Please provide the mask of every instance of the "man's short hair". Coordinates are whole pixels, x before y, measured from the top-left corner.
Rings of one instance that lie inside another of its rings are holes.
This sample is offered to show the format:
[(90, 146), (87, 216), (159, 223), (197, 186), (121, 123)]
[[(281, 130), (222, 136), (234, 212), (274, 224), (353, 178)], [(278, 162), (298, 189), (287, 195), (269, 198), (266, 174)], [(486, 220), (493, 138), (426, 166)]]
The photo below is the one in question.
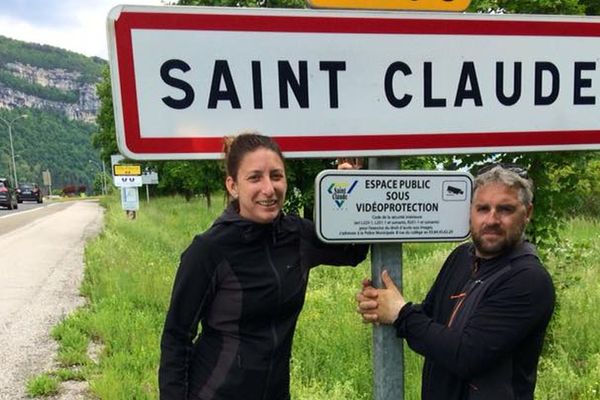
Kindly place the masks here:
[(475, 179), (473, 193), (475, 193), (478, 188), (491, 183), (500, 183), (517, 190), (520, 201), (526, 206), (532, 205), (533, 199), (533, 184), (532, 180), (521, 176), (518, 173), (498, 165), (478, 175)]

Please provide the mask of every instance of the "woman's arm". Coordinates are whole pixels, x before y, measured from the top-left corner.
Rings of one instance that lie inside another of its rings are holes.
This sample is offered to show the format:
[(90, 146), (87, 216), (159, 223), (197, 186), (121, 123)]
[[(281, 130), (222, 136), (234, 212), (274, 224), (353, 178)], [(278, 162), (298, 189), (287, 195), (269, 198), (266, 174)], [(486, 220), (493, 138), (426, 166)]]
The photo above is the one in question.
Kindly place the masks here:
[(170, 304), (163, 331), (161, 342), (161, 353), (159, 373), (160, 400), (179, 400), (187, 398), (188, 366), (192, 343), (197, 334), (199, 322), (204, 316), (216, 289), (216, 272), (219, 261), (215, 259), (206, 240), (199, 235), (182, 254), (180, 264), (174, 282)]
[(313, 222), (303, 218), (299, 218), (301, 227), (302, 246), (301, 247), (302, 258), (307, 262), (309, 268), (322, 264), (339, 266), (346, 265), (356, 266), (365, 259), (369, 249), (369, 244), (332, 244), (322, 242), (317, 236), (315, 232), (315, 227)]

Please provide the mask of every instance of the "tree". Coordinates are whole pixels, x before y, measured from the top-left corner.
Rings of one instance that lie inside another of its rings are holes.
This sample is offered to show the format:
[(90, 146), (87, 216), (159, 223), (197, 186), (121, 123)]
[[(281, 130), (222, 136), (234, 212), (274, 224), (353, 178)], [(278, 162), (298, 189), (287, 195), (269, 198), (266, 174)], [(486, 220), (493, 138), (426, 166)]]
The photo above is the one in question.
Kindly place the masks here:
[(586, 8), (577, 0), (472, 0), (472, 1), (467, 11), (478, 12), (501, 11), (508, 13), (539, 14), (583, 14)]
[(208, 207), (212, 207), (211, 194), (218, 190), (223, 188), (223, 172), (218, 161), (213, 160), (199, 161), (195, 160), (193, 161), (182, 161), (162, 162), (156, 163), (158, 173), (160, 177), (158, 190), (164, 193), (178, 193), (183, 194), (188, 201), (196, 195), (201, 194), (206, 198)]
[[(61, 113), (51, 111), (34, 109), (17, 108), (12, 110), (0, 109), (0, 116), (9, 121), (23, 114), (27, 114), (28, 118), (21, 119), (13, 127), (14, 152), (18, 178), (20, 182), (33, 182), (42, 183), (42, 171), (47, 169), (51, 171), (54, 186), (59, 187), (70, 184), (82, 184), (90, 187), (93, 178), (88, 167), (88, 160), (98, 156), (92, 147), (90, 137), (96, 126), (79, 121), (70, 120)], [(12, 171), (12, 159), (5, 127), (0, 126), (0, 174)], [(5, 155), (9, 157), (10, 163), (1, 162)]]
[(600, 15), (600, 1), (598, 0), (580, 0), (580, 2), (585, 8), (585, 14), (588, 15)]
[(103, 162), (109, 162), (111, 154), (118, 154), (113, 106), (112, 91), (110, 77), (110, 69), (107, 67), (103, 70), (101, 82), (97, 86), (97, 92), (101, 105), (96, 121), (98, 126), (98, 131), (92, 136), (92, 144), (100, 150), (100, 156)]
[(179, 5), (193, 5), (235, 7), (257, 7), (280, 8), (305, 8), (306, 4), (304, 0), (180, 0), (176, 3)]

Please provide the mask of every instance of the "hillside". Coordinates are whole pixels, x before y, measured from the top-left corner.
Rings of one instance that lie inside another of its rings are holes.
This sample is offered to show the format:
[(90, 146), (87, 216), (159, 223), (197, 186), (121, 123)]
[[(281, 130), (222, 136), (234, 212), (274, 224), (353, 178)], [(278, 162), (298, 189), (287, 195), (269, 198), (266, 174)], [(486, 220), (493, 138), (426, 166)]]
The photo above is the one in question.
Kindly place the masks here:
[[(95, 88), (107, 63), (99, 58), (91, 58), (51, 46), (23, 42), (0, 36), (0, 117), (9, 122), (25, 113), (29, 118), (16, 121), (12, 126), (15, 156), (19, 181), (42, 181), (41, 170), (51, 170), (54, 188), (60, 188), (66, 185), (84, 185), (89, 188), (96, 172), (89, 160), (98, 160), (97, 151), (91, 146), (91, 135), (97, 130), (95, 121), (100, 104)], [(12, 176), (10, 149), (6, 123), (0, 122), (0, 176)]]

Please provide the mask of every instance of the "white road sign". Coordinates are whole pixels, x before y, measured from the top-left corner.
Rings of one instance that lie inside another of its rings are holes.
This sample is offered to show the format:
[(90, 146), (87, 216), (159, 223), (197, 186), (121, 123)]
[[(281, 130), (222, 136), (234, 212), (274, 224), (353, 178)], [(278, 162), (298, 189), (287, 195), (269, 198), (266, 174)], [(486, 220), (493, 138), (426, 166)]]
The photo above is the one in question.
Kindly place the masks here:
[(139, 176), (113, 176), (113, 181), (115, 186), (123, 188), (126, 187), (141, 187), (143, 184), (143, 180), (141, 175)]
[(466, 239), (469, 235), (469, 212), (473, 183), (473, 177), (468, 173), (444, 171), (401, 171), (383, 170), (375, 171), (325, 170), (318, 175), (315, 182), (316, 198), (316, 232), (322, 240), (328, 242), (379, 242), (458, 241)]
[(600, 149), (600, 78), (597, 58), (600, 45), (600, 18), (587, 17), (349, 11), (287, 10), (225, 8), (117, 6), (108, 15), (109, 48), (118, 143), (123, 155), (136, 159), (197, 159), (222, 157), (222, 137), (250, 128), (275, 137), (288, 157), (380, 156), (384, 155), (582, 149)]
[(142, 175), (142, 183), (147, 185), (150, 184), (158, 184), (159, 182), (158, 173), (154, 171), (144, 171)]

